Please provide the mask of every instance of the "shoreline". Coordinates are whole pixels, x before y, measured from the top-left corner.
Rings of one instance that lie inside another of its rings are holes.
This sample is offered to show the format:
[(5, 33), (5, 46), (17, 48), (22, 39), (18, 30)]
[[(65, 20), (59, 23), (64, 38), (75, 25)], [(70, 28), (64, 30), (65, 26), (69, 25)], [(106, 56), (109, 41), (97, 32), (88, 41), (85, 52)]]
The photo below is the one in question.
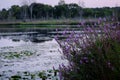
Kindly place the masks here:
[(98, 20), (96, 19), (53, 19), (51, 20), (31, 20), (33, 21), (29, 20), (24, 20), (26, 21), (22, 20), (12, 20), (10, 21), (11, 20), (6, 20), (0, 21), (0, 25), (77, 25), (81, 23), (82, 22), (95, 22)]

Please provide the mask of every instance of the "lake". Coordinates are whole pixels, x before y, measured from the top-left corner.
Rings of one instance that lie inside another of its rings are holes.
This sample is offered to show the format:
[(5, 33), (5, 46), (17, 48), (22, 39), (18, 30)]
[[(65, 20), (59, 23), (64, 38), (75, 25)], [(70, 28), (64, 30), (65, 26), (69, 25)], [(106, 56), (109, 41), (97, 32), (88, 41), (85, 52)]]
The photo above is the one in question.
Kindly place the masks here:
[[(54, 66), (56, 70), (57, 68), (58, 70), (59, 65), (63, 63), (66, 64), (68, 63), (66, 59), (64, 59), (62, 54), (61, 53), (62, 50), (60, 49), (59, 45), (55, 39), (51, 37), (47, 36), (45, 35), (47, 34), (41, 34), (35, 31), (36, 32), (27, 32), (23, 31), (25, 32), (11, 32), (3, 33), (5, 32), (0, 33), (0, 80), (9, 80), (10, 77), (19, 74), (17, 73), (22, 73), (18, 75), (22, 75), (25, 72), (27, 72), (35, 74), (40, 71), (47, 70), (52, 70)], [(34, 79), (37, 80), (41, 80), (38, 78)], [(27, 79), (30, 80), (30, 78)]]
[[(68, 63), (68, 62), (64, 57), (62, 53), (62, 51), (59, 45), (55, 39), (53, 38), (58, 35), (59, 39), (64, 39), (65, 36), (61, 35), (67, 30), (67, 34), (71, 33), (72, 30), (76, 31), (74, 32), (82, 34), (82, 28), (77, 25), (71, 25), (73, 26), (67, 25), (62, 25), (60, 28), (60, 25), (57, 25), (51, 28), (39, 28), (38, 24), (37, 27), (29, 28), (31, 27), (23, 28), (17, 28), (14, 26), (13, 25), (10, 29), (8, 26), (0, 28), (0, 80), (9, 80), (12, 76), (17, 75), (17, 77), (19, 76), (23, 77), (19, 80), (24, 80), (25, 77), (27, 77), (25, 80), (33, 80), (30, 75), (31, 75), (37, 76), (33, 79), (36, 80), (41, 80), (38, 76), (39, 72), (43, 71), (43, 70), (47, 71), (48, 70), (52, 70), (53, 68), (58, 69), (60, 64), (62, 64), (62, 63), (67, 65)], [(28, 76), (26, 76), (26, 72), (30, 73), (29, 74)], [(50, 80), (57, 80), (55, 79), (47, 79)], [(51, 26), (53, 26), (52, 24)], [(57, 27), (57, 31), (56, 29)], [(57, 77), (58, 79), (58, 76)]]

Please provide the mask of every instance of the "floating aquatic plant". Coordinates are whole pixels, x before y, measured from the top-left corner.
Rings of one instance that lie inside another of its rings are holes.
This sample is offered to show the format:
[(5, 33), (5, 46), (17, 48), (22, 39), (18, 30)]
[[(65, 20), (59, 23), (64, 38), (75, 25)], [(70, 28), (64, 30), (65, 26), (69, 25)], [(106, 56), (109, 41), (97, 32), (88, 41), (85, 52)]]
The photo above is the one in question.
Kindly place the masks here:
[(28, 51), (22, 51), (20, 52), (4, 52), (0, 53), (1, 54), (0, 57), (6, 59), (19, 59), (24, 57), (33, 55), (35, 53)]

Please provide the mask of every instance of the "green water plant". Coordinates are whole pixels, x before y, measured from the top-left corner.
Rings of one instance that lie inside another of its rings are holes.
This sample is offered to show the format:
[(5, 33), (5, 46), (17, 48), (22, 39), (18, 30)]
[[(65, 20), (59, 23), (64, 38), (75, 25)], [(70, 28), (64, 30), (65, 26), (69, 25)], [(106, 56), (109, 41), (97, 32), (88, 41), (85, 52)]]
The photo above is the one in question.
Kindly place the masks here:
[(4, 58), (5, 59), (20, 59), (20, 58), (32, 56), (34, 53), (29, 51), (23, 51), (19, 52), (6, 52), (0, 53), (1, 54), (0, 57)]

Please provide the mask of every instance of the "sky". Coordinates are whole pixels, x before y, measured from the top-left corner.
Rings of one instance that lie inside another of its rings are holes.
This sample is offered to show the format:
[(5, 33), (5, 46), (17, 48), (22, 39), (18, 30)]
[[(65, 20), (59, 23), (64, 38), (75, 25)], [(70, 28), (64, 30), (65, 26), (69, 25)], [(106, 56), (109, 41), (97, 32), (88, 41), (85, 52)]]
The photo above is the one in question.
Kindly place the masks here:
[[(98, 7), (109, 7), (107, 6), (111, 7), (120, 6), (120, 0), (65, 0), (66, 3), (77, 3), (78, 5), (79, 1), (80, 1), (84, 2), (84, 6), (87, 7), (91, 7), (89, 8), (93, 7), (91, 8)], [(37, 2), (47, 4), (49, 4), (53, 6), (58, 4), (59, 0), (2, 0), (0, 2), (0, 9), (5, 8), (7, 9), (10, 8), (11, 5), (21, 5), (26, 3), (29, 1), (34, 2), (34, 1)], [(26, 2), (24, 1), (28, 1)]]

